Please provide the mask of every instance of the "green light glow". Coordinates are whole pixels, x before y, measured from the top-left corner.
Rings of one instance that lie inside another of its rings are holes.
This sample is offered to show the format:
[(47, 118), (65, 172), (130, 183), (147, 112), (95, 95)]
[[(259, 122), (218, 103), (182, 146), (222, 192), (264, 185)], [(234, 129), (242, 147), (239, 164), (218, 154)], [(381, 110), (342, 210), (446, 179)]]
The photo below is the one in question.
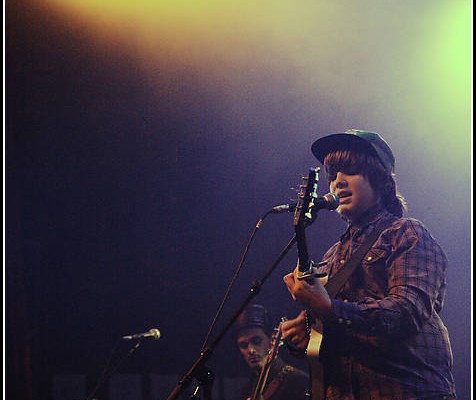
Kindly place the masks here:
[[(441, 157), (444, 153), (445, 168), (452, 168), (454, 174), (459, 173), (467, 174), (465, 166), (469, 166), (470, 149), (471, 80), (472, 49), (471, 28), (471, 9), (469, 1), (447, 1), (430, 20), (435, 27), (431, 27), (416, 48), (421, 49), (420, 55), (415, 58), (415, 66), (413, 79), (415, 86), (415, 95), (418, 102), (418, 108), (424, 114), (416, 115), (415, 127), (417, 132), (429, 132), (427, 136), (422, 138), (422, 145), (434, 160), (442, 161)], [(426, 113), (432, 119), (440, 122), (439, 126), (430, 126), (428, 118), (420, 117)]]

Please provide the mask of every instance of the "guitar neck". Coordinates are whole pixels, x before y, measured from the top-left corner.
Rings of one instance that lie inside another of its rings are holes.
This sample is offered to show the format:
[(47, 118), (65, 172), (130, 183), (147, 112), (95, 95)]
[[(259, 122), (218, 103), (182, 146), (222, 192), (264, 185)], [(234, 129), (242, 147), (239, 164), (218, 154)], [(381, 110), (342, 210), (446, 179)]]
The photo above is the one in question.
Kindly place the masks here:
[(298, 252), (298, 261), (299, 259), (298, 268), (299, 272), (304, 273), (309, 273), (311, 270), (312, 264), (309, 256), (304, 228), (301, 226), (295, 228), (296, 241)]
[(309, 279), (312, 275), (312, 262), (310, 259), (307, 247), (305, 232), (306, 227), (311, 223), (313, 219), (312, 210), (314, 206), (314, 201), (317, 197), (317, 185), (319, 168), (316, 167), (309, 170), (308, 176), (303, 178), (304, 182), (300, 188), (300, 192), (298, 196), (299, 200), (295, 210), (294, 223), (296, 240), (298, 252), (298, 270), (300, 274), (299, 279)]

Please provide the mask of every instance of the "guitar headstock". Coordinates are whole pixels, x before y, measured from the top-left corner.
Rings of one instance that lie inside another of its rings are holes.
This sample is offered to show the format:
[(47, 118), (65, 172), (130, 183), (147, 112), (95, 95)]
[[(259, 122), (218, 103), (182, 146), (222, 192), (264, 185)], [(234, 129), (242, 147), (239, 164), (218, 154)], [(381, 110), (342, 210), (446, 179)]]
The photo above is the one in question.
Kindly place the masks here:
[(315, 216), (313, 216), (312, 209), (314, 206), (314, 200), (318, 197), (317, 192), (317, 184), (319, 179), (318, 176), (320, 170), (319, 166), (314, 168), (310, 168), (308, 176), (303, 178), (303, 182), (300, 186), (299, 190), (297, 203), (295, 208), (293, 225), (304, 227), (312, 223)]
[(278, 353), (278, 348), (282, 346), (284, 343), (283, 339), (282, 326), (283, 322), (287, 321), (287, 317), (282, 317), (278, 325), (274, 328), (273, 333), (271, 338), (270, 347), (268, 351), (267, 363), (268, 362), (272, 362)]

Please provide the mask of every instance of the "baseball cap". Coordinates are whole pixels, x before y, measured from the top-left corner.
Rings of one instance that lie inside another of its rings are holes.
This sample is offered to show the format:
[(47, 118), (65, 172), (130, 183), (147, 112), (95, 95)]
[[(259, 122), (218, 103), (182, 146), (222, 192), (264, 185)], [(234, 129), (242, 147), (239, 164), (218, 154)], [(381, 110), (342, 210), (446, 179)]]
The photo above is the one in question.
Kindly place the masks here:
[(380, 160), (387, 173), (392, 174), (395, 169), (395, 159), (391, 149), (387, 143), (378, 133), (364, 130), (351, 129), (341, 133), (336, 133), (321, 138), (315, 141), (311, 146), (311, 150), (315, 157), (323, 164), (327, 154), (339, 150), (354, 150), (374, 155)]

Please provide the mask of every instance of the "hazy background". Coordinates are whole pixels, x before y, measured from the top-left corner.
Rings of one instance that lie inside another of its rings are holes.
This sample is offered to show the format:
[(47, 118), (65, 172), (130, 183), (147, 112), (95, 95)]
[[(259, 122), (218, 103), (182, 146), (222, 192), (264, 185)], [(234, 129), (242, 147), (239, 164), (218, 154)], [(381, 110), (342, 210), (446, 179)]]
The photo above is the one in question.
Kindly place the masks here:
[[(52, 377), (63, 374), (88, 375), (88, 386), (97, 379), (116, 342), (124, 335), (160, 328), (160, 341), (146, 341), (118, 370), (131, 373), (184, 374), (198, 355), (209, 327), (256, 222), (272, 206), (293, 200), (302, 178), (316, 163), (309, 146), (318, 137), (352, 128), (374, 130), (385, 136), (396, 156), (398, 185), (409, 202), (409, 215), (422, 220), (445, 249), (449, 258), (447, 301), (443, 313), (452, 340), (459, 399), (470, 399), (471, 369), (471, 62), (471, 1), (456, 0), (178, 1), (150, 1), (8, 0), (5, 5), (5, 154), (6, 338), (7, 388), (23, 393), (25, 398), (44, 399), (51, 397)], [(291, 214), (269, 215), (258, 232), (212, 339), (246, 296), (253, 280), (261, 278), (293, 233)], [(297, 252), (293, 249), (272, 274), (255, 300), (266, 305), (275, 316), (294, 316), (299, 310), (287, 294), (281, 277), (293, 268)], [(321, 211), (315, 224), (307, 230), (312, 258), (319, 259), (346, 227), (333, 212)], [(235, 376), (245, 371), (228, 334), (207, 363), (217, 374)], [(328, 192), (322, 172), (319, 193)]]

